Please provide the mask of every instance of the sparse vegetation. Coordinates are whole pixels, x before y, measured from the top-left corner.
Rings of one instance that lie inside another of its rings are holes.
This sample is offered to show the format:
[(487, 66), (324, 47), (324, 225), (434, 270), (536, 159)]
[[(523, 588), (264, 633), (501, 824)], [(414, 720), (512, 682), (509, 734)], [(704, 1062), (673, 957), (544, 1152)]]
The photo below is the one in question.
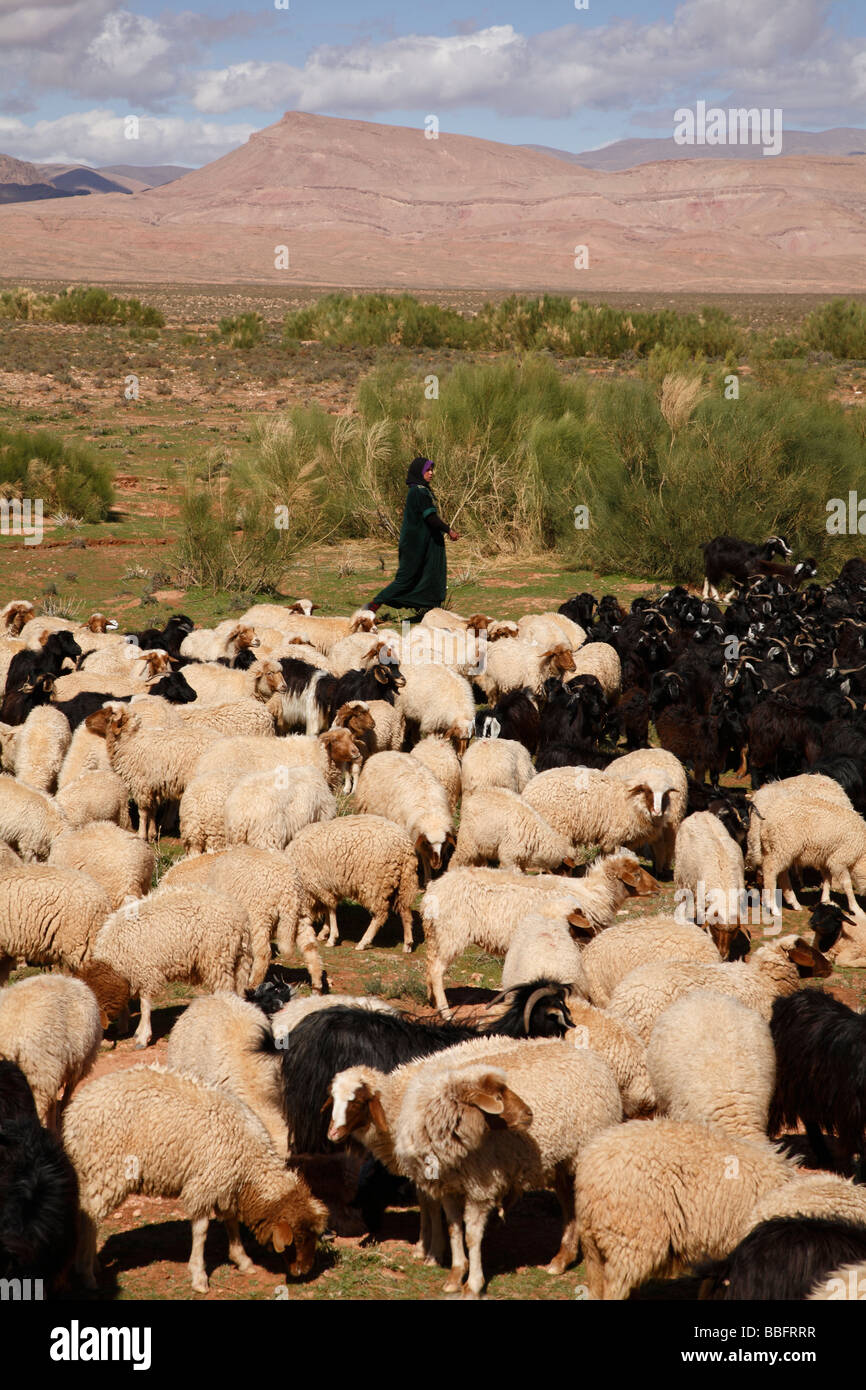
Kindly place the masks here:
[(7, 497), (42, 499), (44, 507), (62, 511), (89, 523), (107, 518), (113, 498), (112, 471), (106, 463), (97, 460), (78, 444), (66, 444), (58, 435), (47, 432), (30, 432), (0, 427), (0, 491)]

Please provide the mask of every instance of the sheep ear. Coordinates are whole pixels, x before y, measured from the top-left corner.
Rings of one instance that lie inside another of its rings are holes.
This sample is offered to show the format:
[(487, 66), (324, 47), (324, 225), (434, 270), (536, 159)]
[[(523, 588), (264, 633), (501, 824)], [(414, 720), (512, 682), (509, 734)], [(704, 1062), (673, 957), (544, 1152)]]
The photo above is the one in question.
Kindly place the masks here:
[(445, 842), (455, 848), (457, 842), (455, 833), (452, 831), (446, 832)]
[(569, 932), (573, 940), (579, 943), (584, 942), (592, 938), (595, 934), (590, 920), (579, 909), (575, 909), (567, 915), (566, 919), (569, 925)]
[(542, 662), (547, 661), (558, 655), (556, 647), (547, 651), (540, 656), (539, 661)]
[(376, 679), (383, 684), (388, 684), (388, 677), (387, 672), (383, 669), (381, 665), (377, 665), (374, 669), (373, 674), (375, 679)]
[(797, 965), (801, 972), (819, 977), (825, 977), (832, 972), (832, 966), (830, 962), (821, 952), (807, 944), (803, 939), (798, 937), (793, 944), (786, 952), (790, 960)]
[(532, 1119), (532, 1112), (522, 1099), (509, 1089), (505, 1081), (494, 1073), (467, 1084), (460, 1097), (466, 1104), (473, 1105), (484, 1113), (499, 1118), (500, 1122), (511, 1128), (527, 1128)]
[(369, 1096), (368, 1105), (370, 1117), (374, 1125), (380, 1132), (387, 1133), (388, 1126), (381, 1100), (379, 1096), (374, 1094)]
[(84, 722), (89, 731), (100, 736), (104, 737), (107, 731), (114, 714), (113, 710), (103, 708), (96, 711), (86, 718)]
[(272, 1241), (274, 1249), (277, 1253), (281, 1253), (293, 1243), (294, 1237), (293, 1228), (284, 1220), (280, 1220), (274, 1228), (272, 1235)]
[(385, 643), (378, 642), (366, 652), (366, 653), (362, 659), (365, 661), (370, 660), (378, 655), (381, 647), (385, 646)]

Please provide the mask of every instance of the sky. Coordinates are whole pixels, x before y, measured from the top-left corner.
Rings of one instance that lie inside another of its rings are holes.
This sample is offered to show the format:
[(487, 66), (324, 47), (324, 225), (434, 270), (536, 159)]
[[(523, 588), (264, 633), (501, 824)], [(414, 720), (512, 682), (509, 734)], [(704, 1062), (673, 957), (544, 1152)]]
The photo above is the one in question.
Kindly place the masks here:
[(33, 161), (200, 165), (224, 154), (289, 110), (418, 127), (435, 114), (440, 130), (515, 144), (539, 144), (577, 152), (633, 136), (671, 136), (675, 110), (702, 99), (714, 105), (781, 108), (786, 129), (821, 130), (836, 126), (866, 127), (866, 0), (518, 0), (494, 4), (473, 0), (200, 0), (198, 6), (145, 0), (0, 0), (0, 152)]

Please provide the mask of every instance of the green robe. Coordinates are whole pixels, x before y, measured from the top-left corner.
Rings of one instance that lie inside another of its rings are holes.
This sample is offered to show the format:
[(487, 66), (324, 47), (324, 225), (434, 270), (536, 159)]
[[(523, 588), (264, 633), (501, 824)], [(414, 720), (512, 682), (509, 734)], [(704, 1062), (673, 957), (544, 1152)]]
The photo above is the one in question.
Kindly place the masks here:
[(425, 611), (444, 603), (447, 586), (447, 567), (444, 534), (432, 533), (425, 518), (437, 512), (434, 494), (425, 484), (414, 484), (408, 489), (398, 547), (398, 568), (394, 581), (375, 596), (374, 602), (396, 608), (407, 607)]

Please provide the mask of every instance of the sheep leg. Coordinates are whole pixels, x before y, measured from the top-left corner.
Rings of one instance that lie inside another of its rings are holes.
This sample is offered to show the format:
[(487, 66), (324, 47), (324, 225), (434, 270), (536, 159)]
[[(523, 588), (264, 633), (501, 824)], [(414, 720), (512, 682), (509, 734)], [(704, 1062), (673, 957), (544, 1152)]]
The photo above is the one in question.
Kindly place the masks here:
[(339, 932), (337, 918), (336, 907), (328, 907), (329, 931), (328, 939), (326, 943), (329, 948), (335, 947), (339, 940)]
[(387, 906), (384, 911), (375, 912), (372, 917), (367, 929), (355, 947), (358, 952), (367, 949), (373, 942), (378, 932), (387, 919)]
[(237, 1216), (222, 1216), (228, 1238), (228, 1255), (230, 1262), (234, 1264), (241, 1273), (251, 1274), (256, 1272), (256, 1266), (244, 1249), (241, 1238)]
[(204, 1259), (204, 1248), (210, 1217), (206, 1215), (192, 1219), (192, 1243), (191, 1256), (188, 1264), (193, 1290), (199, 1293), (208, 1293), (209, 1284)]
[(487, 1220), (488, 1210), (472, 1201), (467, 1201), (464, 1214), (464, 1222), (469, 1263), (468, 1279), (463, 1291), (464, 1298), (479, 1298), (484, 1288), (485, 1280), (483, 1271), (481, 1254), (482, 1242)]
[(428, 956), (427, 969), (427, 989), (428, 1001), (434, 1005), (447, 1016), (448, 1012), (448, 1003), (444, 987), (444, 980), (445, 964), (437, 957)]
[(297, 943), (304, 962), (310, 976), (313, 993), (321, 994), (323, 990), (324, 978), (324, 968), (312, 929), (309, 925), (306, 930), (299, 928)]
[(440, 1204), (420, 1191), (418, 1195), (420, 1222), (420, 1233), (419, 1240), (412, 1250), (412, 1257), (429, 1265), (445, 1265), (446, 1242), (442, 1219), (442, 1209)]
[(786, 906), (794, 910), (800, 910), (801, 907), (795, 893), (791, 882), (789, 870), (783, 870), (779, 876), (779, 882), (782, 888), (783, 894), (783, 900)]
[(824, 870), (822, 878), (821, 903), (824, 904), (831, 902), (831, 876)]
[(98, 1287), (95, 1275), (96, 1263), (97, 1224), (90, 1215), (82, 1209), (79, 1213), (78, 1222), (78, 1233), (75, 1263), (76, 1272), (87, 1289), (94, 1290)]
[(463, 1205), (459, 1198), (453, 1195), (442, 1198), (451, 1246), (451, 1271), (444, 1287), (444, 1293), (456, 1292), (460, 1289), (467, 1267), (466, 1255), (463, 1240)]
[(765, 857), (762, 867), (763, 891), (763, 905), (771, 910), (774, 916), (781, 918), (781, 911), (777, 911), (777, 877), (785, 877), (778, 875), (775, 864)]
[(413, 949), (413, 926), (411, 909), (407, 908), (400, 911), (400, 915), (403, 928), (403, 953), (410, 954)]
[(857, 903), (849, 868), (845, 867), (839, 875), (841, 889), (845, 894), (850, 913), (859, 924), (866, 925), (866, 915)]
[(705, 576), (702, 593), (702, 599), (706, 600), (709, 595), (709, 579)]
[(563, 1273), (576, 1259), (580, 1242), (579, 1229), (576, 1213), (576, 1195), (574, 1173), (557, 1169), (555, 1176), (555, 1189), (563, 1212), (563, 1232), (559, 1251), (546, 1268), (547, 1274), (556, 1275)]
[(143, 1050), (149, 1045), (152, 1037), (151, 1020), (151, 999), (143, 994), (140, 999), (140, 1022), (134, 1037), (136, 1050)]
[(599, 1300), (604, 1299), (605, 1285), (605, 1268), (601, 1253), (592, 1236), (585, 1231), (582, 1234), (582, 1242), (586, 1271), (586, 1288), (590, 1299)]

